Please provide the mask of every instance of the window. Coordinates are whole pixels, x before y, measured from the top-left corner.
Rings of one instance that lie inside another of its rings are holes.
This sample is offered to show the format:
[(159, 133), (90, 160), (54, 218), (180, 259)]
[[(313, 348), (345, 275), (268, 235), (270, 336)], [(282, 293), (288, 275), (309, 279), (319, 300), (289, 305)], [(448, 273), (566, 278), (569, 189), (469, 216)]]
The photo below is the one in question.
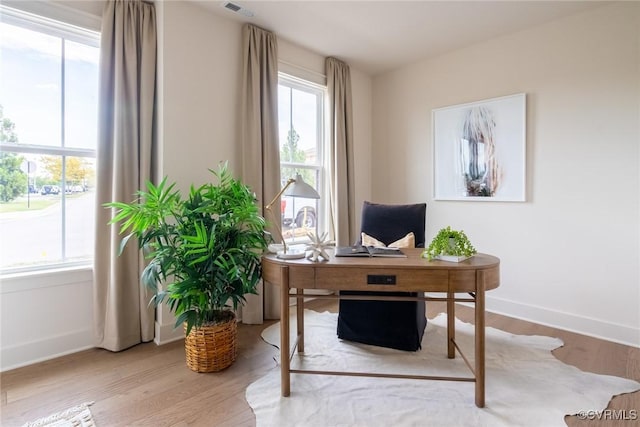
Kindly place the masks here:
[(322, 86), (295, 78), (281, 73), (279, 80), (278, 100), (281, 180), (284, 186), (288, 179), (300, 174), (305, 182), (313, 187), (321, 195), (319, 200), (283, 196), (281, 200), (282, 228), (285, 239), (290, 243), (306, 241), (306, 232), (312, 231), (321, 234), (327, 229), (327, 196), (325, 181), (324, 150), (324, 104), (326, 88)]
[(83, 29), (2, 6), (0, 28), (0, 170), (0, 273), (86, 262), (92, 259), (93, 249), (95, 165), (97, 130), (99, 33)]

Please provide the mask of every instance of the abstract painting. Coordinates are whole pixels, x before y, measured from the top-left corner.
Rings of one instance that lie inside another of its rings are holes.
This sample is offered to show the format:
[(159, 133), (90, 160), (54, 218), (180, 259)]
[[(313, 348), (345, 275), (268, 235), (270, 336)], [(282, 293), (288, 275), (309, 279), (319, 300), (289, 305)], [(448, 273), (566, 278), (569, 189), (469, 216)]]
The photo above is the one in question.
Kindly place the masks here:
[(525, 176), (526, 94), (517, 94), (492, 99), (440, 108), (433, 110), (434, 182), (434, 200), (509, 201), (525, 201), (526, 195)]

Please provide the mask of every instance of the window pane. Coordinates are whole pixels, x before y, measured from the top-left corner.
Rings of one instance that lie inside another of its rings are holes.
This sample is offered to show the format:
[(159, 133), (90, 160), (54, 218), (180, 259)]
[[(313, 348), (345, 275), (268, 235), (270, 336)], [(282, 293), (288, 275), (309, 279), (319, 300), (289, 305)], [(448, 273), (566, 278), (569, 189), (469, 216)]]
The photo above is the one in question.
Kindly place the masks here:
[(71, 41), (65, 41), (65, 147), (95, 149), (97, 142), (98, 71), (99, 49)]
[(281, 200), (281, 210), (283, 235), (289, 244), (305, 242), (308, 232), (322, 233), (327, 226), (326, 211), (327, 199), (323, 182), (323, 125), (322, 118), (324, 90), (318, 86), (283, 76), (280, 81), (278, 95), (281, 174), (281, 185), (286, 185), (287, 181), (300, 175), (305, 183), (316, 189), (320, 196), (320, 200), (283, 196)]
[(4, 108), (4, 114), (15, 123), (15, 131), (19, 143), (52, 146), (61, 146), (61, 56), (62, 42), (59, 38), (0, 22), (0, 55), (2, 59), (0, 63), (0, 103)]
[[(24, 154), (2, 153), (0, 157), (0, 175), (17, 177), (12, 179), (23, 186), (18, 192), (18, 196), (0, 203), (0, 233), (2, 240), (0, 247), (0, 268), (14, 268), (90, 259), (93, 253), (95, 206), (94, 190), (95, 186), (95, 159), (75, 157), (65, 157), (65, 181), (62, 180), (62, 156), (44, 156)], [(63, 238), (63, 222), (65, 226)], [(12, 158), (18, 160), (8, 161)]]
[(280, 85), (279, 90), (279, 126), (281, 162), (314, 165), (318, 165), (319, 161), (317, 152), (319, 131), (318, 114), (319, 94), (313, 92), (305, 91)]
[(56, 266), (62, 263), (90, 260), (93, 255), (93, 224), (95, 216), (94, 196), (92, 190), (95, 186), (95, 151), (97, 135), (98, 62), (99, 58), (98, 35), (87, 45), (65, 39), (67, 33), (73, 38), (78, 31), (61, 23), (53, 23), (50, 27), (47, 20), (37, 20), (37, 26), (32, 27), (32, 16), (14, 12), (12, 24), (0, 23), (0, 76), (0, 206), (0, 272)]
[[(290, 238), (294, 236), (306, 236), (306, 233), (310, 231), (315, 232), (315, 228), (318, 223), (318, 201), (315, 199), (310, 199), (298, 197), (283, 196), (281, 199), (281, 210), (283, 234), (286, 239)], [(304, 182), (317, 190), (317, 188), (319, 170), (281, 167), (281, 172), (283, 179), (283, 186), (289, 178), (295, 178), (298, 173), (303, 177)]]
[(293, 161), (291, 154), (291, 150), (286, 149), (289, 133), (291, 129), (291, 88), (283, 85), (279, 85), (278, 90), (278, 100), (279, 134), (280, 156), (280, 161), (289, 163)]
[(65, 261), (76, 261), (90, 258), (93, 254), (95, 206), (94, 188), (93, 184), (95, 176), (95, 162), (91, 159), (75, 157), (67, 157), (65, 165), (66, 178), (65, 185)]
[[(39, 264), (56, 263), (62, 261), (61, 237), (61, 204), (62, 196), (59, 185), (51, 178), (45, 178), (43, 164), (38, 156), (2, 153), (3, 162), (0, 168), (0, 175), (14, 177), (21, 176), (25, 183), (29, 183), (29, 192), (26, 184), (22, 189), (17, 197), (3, 201), (0, 205), (0, 233), (2, 240), (0, 247), (0, 268), (15, 267), (24, 267)], [(7, 158), (16, 156), (20, 161), (17, 169), (8, 163)], [(33, 167), (27, 168), (31, 161)]]
[(293, 112), (292, 117), (292, 124), (294, 131), (298, 133), (299, 139), (297, 145), (298, 149), (304, 153), (304, 164), (316, 164), (316, 153), (318, 130), (317, 115), (317, 97), (315, 94), (294, 89), (292, 95), (292, 108)]

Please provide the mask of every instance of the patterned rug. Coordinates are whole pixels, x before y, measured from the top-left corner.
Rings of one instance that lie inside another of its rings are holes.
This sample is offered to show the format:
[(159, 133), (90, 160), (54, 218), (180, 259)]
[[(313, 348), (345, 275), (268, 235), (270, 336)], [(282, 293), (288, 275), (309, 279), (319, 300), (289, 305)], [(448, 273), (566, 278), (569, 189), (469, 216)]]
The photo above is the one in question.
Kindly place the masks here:
[[(521, 336), (490, 328), (486, 328), (486, 408), (476, 408), (474, 401), (474, 383), (291, 374), (291, 397), (283, 398), (280, 394), (279, 365), (248, 387), (246, 397), (256, 416), (257, 426), (385, 426), (565, 426), (564, 417), (586, 411), (603, 410), (613, 395), (640, 390), (640, 383), (627, 379), (585, 372), (560, 362), (550, 352), (563, 344), (560, 339), (541, 336)], [(293, 357), (292, 367), (322, 370), (355, 370), (408, 374), (454, 376), (469, 376), (470, 372), (458, 354), (454, 361), (446, 357), (446, 314), (429, 321), (420, 351), (413, 353), (341, 341), (336, 336), (337, 314), (305, 310), (305, 355)], [(469, 359), (473, 361), (473, 325), (456, 320), (456, 340)], [(279, 345), (279, 322), (263, 330), (263, 339), (275, 347)], [(274, 356), (278, 360), (279, 351), (274, 350)]]
[(35, 421), (24, 424), (23, 427), (95, 427), (96, 425), (93, 420), (89, 407), (95, 402), (87, 402), (82, 404), (65, 410), (39, 419)]

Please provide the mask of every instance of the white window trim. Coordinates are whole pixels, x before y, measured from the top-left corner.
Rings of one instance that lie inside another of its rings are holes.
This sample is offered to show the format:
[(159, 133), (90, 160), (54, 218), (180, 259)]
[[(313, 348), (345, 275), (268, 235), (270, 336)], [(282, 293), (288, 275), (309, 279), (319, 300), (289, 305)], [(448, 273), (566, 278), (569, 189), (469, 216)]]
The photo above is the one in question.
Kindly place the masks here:
[(84, 263), (75, 265), (64, 264), (53, 267), (37, 269), (33, 268), (27, 271), (17, 271), (1, 275), (0, 290), (0, 294), (21, 293), (29, 290), (33, 290), (56, 287), (65, 286), (76, 283), (92, 282), (93, 278), (93, 264)]
[(101, 29), (101, 12), (102, 7), (92, 7), (92, 9), (101, 9), (93, 11), (100, 14), (100, 15), (89, 13), (74, 7), (48, 1), (10, 0), (3, 0), (0, 10), (2, 21), (8, 22), (8, 19), (32, 17), (34, 22), (42, 22), (53, 21), (53, 23), (61, 22), (65, 24), (65, 31), (68, 31), (68, 26), (72, 26), (77, 27), (79, 34), (83, 34), (87, 32), (99, 32)]
[[(95, 47), (100, 47), (100, 32), (74, 25), (79, 17), (85, 17), (79, 21), (90, 22), (89, 16), (95, 18), (90, 26), (94, 28), (100, 28), (100, 18), (58, 5), (40, 2), (4, 2), (15, 4), (19, 6), (30, 6), (44, 15), (52, 14), (58, 17), (63, 16), (72, 17), (71, 23), (64, 22), (60, 19), (56, 20), (47, 17), (4, 5), (0, 5), (0, 22), (13, 25)], [(64, 275), (70, 272), (81, 272), (92, 271), (93, 265), (93, 259), (78, 261), (64, 261), (53, 263), (19, 267), (11, 267), (0, 269), (0, 277), (3, 283), (1, 288), (3, 294), (10, 290), (6, 281), (10, 283), (20, 283), (25, 277), (30, 281), (35, 277), (58, 273)], [(97, 158), (97, 149), (72, 148), (29, 144), (0, 143), (0, 151), (17, 153), (32, 154), (55, 155), (64, 157), (80, 157)], [(34, 288), (49, 287), (46, 281), (34, 281)], [(61, 91), (64, 93), (64, 80)]]
[[(278, 83), (293, 88), (305, 91), (311, 89), (316, 90), (322, 94), (322, 97), (318, 99), (317, 112), (317, 123), (319, 123), (317, 130), (317, 140), (322, 142), (317, 145), (317, 156), (319, 160), (317, 164), (313, 165), (290, 162), (280, 162), (281, 168), (285, 167), (318, 171), (317, 191), (324, 196), (318, 201), (317, 206), (318, 210), (324, 213), (316, 218), (318, 222), (317, 226), (319, 230), (328, 229), (329, 225), (329, 221), (328, 210), (330, 205), (328, 200), (329, 196), (326, 172), (326, 136), (325, 132), (326, 124), (325, 120), (326, 116), (325, 105), (328, 96), (326, 84), (321, 84), (316, 81), (317, 79), (309, 80), (295, 76), (284, 71), (279, 71), (278, 76)], [(296, 244), (302, 244), (310, 240), (304, 238), (302, 239), (285, 239), (286, 243), (292, 241)]]

